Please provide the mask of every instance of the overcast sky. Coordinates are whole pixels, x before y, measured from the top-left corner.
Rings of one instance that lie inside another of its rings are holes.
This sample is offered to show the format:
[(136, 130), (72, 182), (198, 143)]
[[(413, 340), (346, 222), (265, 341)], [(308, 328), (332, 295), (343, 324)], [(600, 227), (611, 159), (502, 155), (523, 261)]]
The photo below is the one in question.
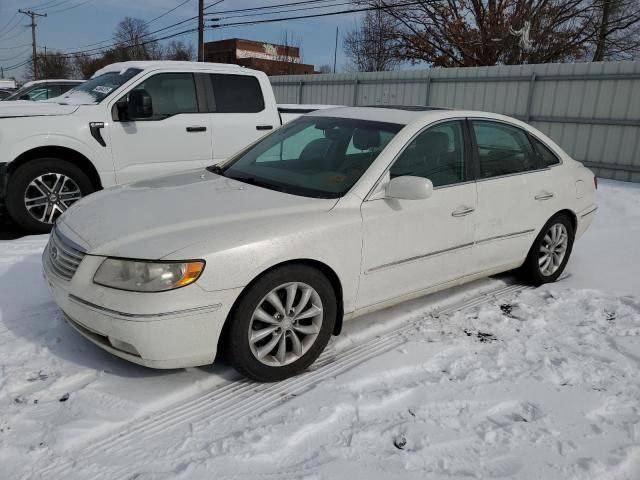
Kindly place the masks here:
[[(149, 20), (180, 4), (183, 0), (0, 0), (0, 66), (7, 68), (18, 64), (31, 54), (31, 36), (28, 17), (24, 15), (15, 16), (19, 8), (47, 12), (49, 17), (37, 19), (37, 47), (70, 51), (95, 48), (94, 43), (110, 39), (119, 21), (128, 16)], [(319, 18), (279, 22), (260, 25), (226, 28), (205, 32), (206, 41), (228, 38), (241, 38), (278, 43), (286, 30), (301, 42), (303, 62), (316, 65), (333, 64), (335, 28), (339, 27), (341, 37), (346, 30), (352, 27), (359, 14), (351, 14)], [(190, 0), (186, 5), (148, 25), (153, 31), (197, 15), (198, 0)], [(286, 3), (286, 0), (225, 0), (210, 12)], [(292, 16), (348, 9), (347, 0), (332, 0), (332, 8), (289, 12), (277, 15), (258, 17), (263, 19), (281, 16)], [(344, 69), (347, 62), (341, 50), (341, 41), (338, 43), (338, 70)], [(164, 35), (191, 28), (192, 24), (188, 23), (157, 35)], [(20, 79), (23, 73), (21, 68), (5, 72), (5, 76), (17, 75)], [(196, 44), (196, 33), (178, 38)], [(229, 22), (247, 21), (247, 17), (225, 20)], [(212, 4), (215, 0), (205, 0), (206, 5)], [(303, 5), (289, 8), (303, 8)]]

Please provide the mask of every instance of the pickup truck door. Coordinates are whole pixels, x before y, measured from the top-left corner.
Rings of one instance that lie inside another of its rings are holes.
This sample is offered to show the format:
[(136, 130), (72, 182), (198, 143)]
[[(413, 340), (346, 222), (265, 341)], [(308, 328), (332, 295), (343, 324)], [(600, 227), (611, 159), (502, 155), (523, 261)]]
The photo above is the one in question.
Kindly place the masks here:
[(215, 163), (219, 163), (280, 126), (280, 119), (270, 85), (265, 77), (262, 82), (255, 76), (244, 74), (221, 74), (213, 73), (207, 75), (209, 80), (210, 107), (213, 143), (213, 158)]
[(142, 80), (133, 90), (140, 89), (145, 91), (151, 96), (153, 112), (152, 117), (127, 121), (114, 121), (109, 124), (109, 135), (117, 182), (121, 184), (189, 169), (206, 166), (212, 163), (212, 142), (210, 116), (206, 111), (206, 100), (198, 95), (194, 73), (158, 73)]

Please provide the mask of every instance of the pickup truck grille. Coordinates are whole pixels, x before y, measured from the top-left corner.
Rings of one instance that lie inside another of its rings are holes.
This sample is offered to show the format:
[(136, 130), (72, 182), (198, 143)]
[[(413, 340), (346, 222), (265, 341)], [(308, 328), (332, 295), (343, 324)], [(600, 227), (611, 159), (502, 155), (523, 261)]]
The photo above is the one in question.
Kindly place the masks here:
[(49, 241), (43, 255), (45, 263), (49, 266), (49, 270), (58, 276), (66, 280), (71, 280), (85, 255), (85, 253), (74, 247), (60, 235), (56, 232), (55, 227), (51, 233)]

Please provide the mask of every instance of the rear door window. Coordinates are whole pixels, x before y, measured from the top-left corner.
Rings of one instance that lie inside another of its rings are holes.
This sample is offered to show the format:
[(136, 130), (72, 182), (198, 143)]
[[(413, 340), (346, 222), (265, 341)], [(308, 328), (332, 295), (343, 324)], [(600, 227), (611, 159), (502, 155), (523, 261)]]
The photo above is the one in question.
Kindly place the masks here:
[(502, 123), (487, 121), (477, 121), (473, 120), (472, 124), (476, 142), (480, 169), (480, 178), (488, 178), (525, 172), (537, 169), (537, 156), (526, 133), (521, 129)]
[(265, 107), (264, 97), (257, 77), (246, 75), (220, 74), (211, 74), (210, 76), (214, 95), (215, 113), (255, 113), (263, 111)]

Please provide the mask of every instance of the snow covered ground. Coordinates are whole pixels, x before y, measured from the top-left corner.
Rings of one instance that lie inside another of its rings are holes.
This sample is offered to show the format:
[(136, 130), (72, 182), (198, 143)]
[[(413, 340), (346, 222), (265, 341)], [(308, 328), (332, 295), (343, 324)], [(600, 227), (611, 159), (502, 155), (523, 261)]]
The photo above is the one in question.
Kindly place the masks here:
[(590, 230), (576, 245), (566, 273), (559, 283), (537, 289), (522, 288), (509, 276), (482, 280), (455, 290), (433, 295), (352, 321), (307, 374), (274, 385), (256, 384), (241, 379), (226, 365), (171, 371), (154, 371), (126, 363), (96, 348), (67, 326), (49, 297), (40, 272), (40, 256), (46, 236), (0, 242), (0, 478), (131, 479), (269, 478), (332, 479), (451, 479), (474, 478), (554, 479), (640, 479), (640, 185), (602, 181), (599, 192), (600, 209)]

